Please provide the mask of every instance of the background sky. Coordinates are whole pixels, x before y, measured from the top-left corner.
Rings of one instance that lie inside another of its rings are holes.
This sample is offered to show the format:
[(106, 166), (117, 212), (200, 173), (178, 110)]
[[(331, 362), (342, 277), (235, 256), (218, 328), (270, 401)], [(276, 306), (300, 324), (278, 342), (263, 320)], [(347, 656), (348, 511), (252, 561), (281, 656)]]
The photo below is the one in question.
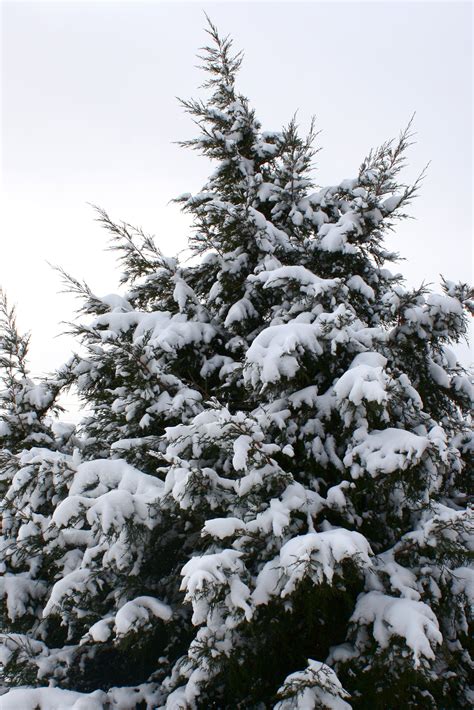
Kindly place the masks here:
[(203, 96), (197, 88), (204, 78), (195, 55), (206, 41), (204, 9), (223, 32), (232, 34), (236, 48), (246, 51), (238, 89), (249, 97), (265, 130), (279, 130), (296, 110), (303, 129), (315, 113), (322, 151), (317, 156), (316, 182), (323, 186), (355, 175), (367, 150), (398, 134), (415, 110), (416, 145), (412, 146), (404, 179), (410, 182), (431, 161), (426, 179), (411, 211), (415, 219), (401, 224), (389, 243), (407, 259), (398, 266), (410, 285), (439, 281), (440, 272), (452, 280), (472, 280), (472, 4), (467, 2), (297, 2), (207, 3), (115, 1), (63, 2), (2, 2), (2, 16), (2, 195), (0, 283), (17, 306), (20, 327), (32, 330), (31, 364), (35, 374), (51, 370), (68, 358), (74, 344), (61, 333), (61, 321), (72, 320), (73, 298), (61, 293), (61, 278), (46, 263), (59, 264), (78, 278), (84, 278), (99, 296), (115, 291), (117, 280), (113, 254), (104, 251), (107, 241), (88, 203), (100, 204), (114, 218), (134, 223), (154, 234), (162, 251), (170, 255), (185, 247), (190, 223), (169, 200), (180, 193), (198, 191), (210, 171), (207, 160), (172, 143), (195, 135), (195, 128), (174, 97)]

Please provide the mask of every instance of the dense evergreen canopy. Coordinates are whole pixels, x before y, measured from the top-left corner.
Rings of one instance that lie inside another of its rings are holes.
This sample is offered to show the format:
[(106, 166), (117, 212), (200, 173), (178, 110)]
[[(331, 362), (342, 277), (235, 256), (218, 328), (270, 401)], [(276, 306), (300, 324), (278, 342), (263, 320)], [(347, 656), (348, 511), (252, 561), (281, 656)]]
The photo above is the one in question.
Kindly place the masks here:
[[(355, 178), (323, 189), (312, 184), (315, 132), (301, 138), (295, 119), (279, 132), (266, 132), (235, 85), (241, 58), (209, 23), (210, 44), (202, 55), (208, 98), (182, 102), (198, 126), (198, 137), (184, 143), (214, 161), (213, 173), (199, 194), (178, 197), (183, 209), (193, 217), (192, 262), (165, 257), (147, 234), (98, 211), (121, 262), (123, 295), (96, 296), (85, 284), (65, 275), (70, 287), (82, 297), (82, 316), (73, 327), (79, 341), (77, 353), (53, 375), (34, 383), (27, 370), (28, 338), (18, 334), (13, 312), (3, 300), (0, 365), (4, 378), (0, 421), (2, 514), (0, 678), (9, 691), (0, 698), (0, 708), (278, 708), (469, 708), (474, 701), (469, 689), (469, 614), (474, 574), (469, 565), (473, 518), (468, 508), (471, 384), (450, 346), (466, 336), (470, 291), (466, 285), (443, 281), (441, 294), (409, 289), (385, 265), (397, 259), (383, 241), (420, 186), (399, 183), (412, 129), (368, 154)], [(77, 430), (57, 420), (59, 394), (75, 387), (89, 411)]]

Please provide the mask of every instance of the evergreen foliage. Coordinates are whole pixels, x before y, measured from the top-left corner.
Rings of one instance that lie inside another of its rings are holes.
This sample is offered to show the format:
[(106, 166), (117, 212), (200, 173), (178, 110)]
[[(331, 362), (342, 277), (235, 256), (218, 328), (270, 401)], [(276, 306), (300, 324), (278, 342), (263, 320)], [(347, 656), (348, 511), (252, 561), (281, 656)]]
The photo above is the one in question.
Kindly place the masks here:
[[(355, 178), (323, 189), (312, 183), (316, 130), (301, 138), (295, 118), (280, 132), (265, 132), (235, 82), (242, 59), (209, 21), (210, 46), (202, 50), (208, 99), (181, 102), (198, 126), (198, 137), (183, 143), (215, 162), (215, 169), (199, 194), (176, 198), (193, 220), (191, 264), (164, 256), (146, 233), (97, 210), (122, 268), (123, 295), (96, 296), (87, 285), (63, 273), (69, 288), (82, 298), (81, 319), (71, 326), (82, 346), (63, 368), (36, 384), (27, 373), (28, 337), (20, 335), (5, 298), (1, 305), (0, 363), (4, 384), (0, 422), (2, 514), (0, 602), (1, 624), (0, 679), (8, 691), (0, 700), (1, 708), (165, 708), (169, 710), (224, 708), (381, 708), (469, 708), (474, 699), (469, 687), (474, 572), (472, 566), (473, 517), (467, 502), (472, 473), (471, 384), (450, 346), (465, 338), (472, 294), (467, 286), (442, 280), (442, 293), (407, 289), (385, 266), (398, 258), (385, 247), (385, 234), (402, 218), (421, 181), (406, 187), (399, 181), (412, 135), (411, 126), (367, 156)], [(90, 412), (75, 431), (57, 421), (57, 395), (74, 386)]]

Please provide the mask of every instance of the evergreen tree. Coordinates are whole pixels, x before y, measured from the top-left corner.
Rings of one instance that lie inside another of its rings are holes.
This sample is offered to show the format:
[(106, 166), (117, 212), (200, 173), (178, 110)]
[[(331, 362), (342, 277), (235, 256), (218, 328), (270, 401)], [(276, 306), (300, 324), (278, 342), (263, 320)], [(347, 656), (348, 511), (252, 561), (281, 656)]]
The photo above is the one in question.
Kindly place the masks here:
[(4, 293), (0, 290), (0, 369), (3, 386), (0, 396), (1, 405), (0, 420), (0, 440), (2, 444), (2, 455), (8, 455), (37, 444), (51, 445), (53, 441), (50, 423), (47, 416), (53, 408), (59, 391), (59, 387), (52, 388), (48, 382), (34, 382), (29, 375), (27, 360), (29, 344), (29, 334), (22, 334), (17, 330), (15, 308), (10, 306)]
[[(84, 284), (65, 274), (69, 286), (83, 299), (81, 323), (73, 326), (82, 347), (59, 372), (35, 386), (26, 370), (27, 339), (17, 334), (13, 314), (4, 304), (1, 340), (5, 385), (0, 433), (6, 453), (1, 459), (3, 487), (1, 681), (11, 688), (0, 700), (1, 707), (184, 708), (445, 708), (471, 707), (469, 633), (473, 572), (469, 566), (473, 519), (467, 504), (471, 450), (471, 385), (450, 346), (465, 336), (472, 295), (466, 285), (443, 281), (443, 294), (408, 289), (384, 266), (398, 257), (384, 246), (385, 235), (401, 217), (420, 184), (399, 184), (412, 126), (367, 156), (355, 179), (317, 189), (312, 180), (315, 132), (302, 139), (294, 118), (281, 132), (264, 133), (248, 101), (235, 90), (241, 58), (209, 22), (212, 45), (203, 51), (209, 99), (182, 103), (199, 126), (200, 136), (185, 143), (217, 163), (201, 193), (177, 198), (195, 223), (190, 245), (198, 260), (190, 266), (161, 254), (150, 236), (99, 211), (98, 218), (109, 232), (123, 268), (124, 295), (97, 296)], [(49, 418), (59, 392), (74, 385), (90, 411), (76, 432), (66, 432)]]

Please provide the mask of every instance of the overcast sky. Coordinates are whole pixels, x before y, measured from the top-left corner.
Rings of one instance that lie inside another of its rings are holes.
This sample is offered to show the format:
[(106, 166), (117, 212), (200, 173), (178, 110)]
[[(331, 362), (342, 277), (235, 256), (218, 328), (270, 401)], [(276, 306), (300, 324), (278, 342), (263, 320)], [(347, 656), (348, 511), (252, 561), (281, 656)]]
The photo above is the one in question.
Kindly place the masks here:
[(210, 169), (206, 160), (172, 142), (195, 135), (194, 126), (174, 98), (197, 96), (203, 78), (194, 56), (205, 41), (203, 9), (246, 52), (238, 89), (249, 97), (265, 130), (278, 130), (297, 111), (303, 128), (315, 113), (323, 150), (317, 156), (317, 181), (321, 186), (354, 176), (368, 149), (397, 134), (416, 110), (417, 143), (411, 150), (405, 180), (414, 179), (428, 161), (432, 161), (420, 195), (411, 208), (415, 220), (402, 224), (389, 243), (408, 259), (399, 266), (410, 284), (439, 281), (440, 271), (450, 279), (472, 280), (471, 223), (472, 183), (472, 3), (442, 2), (286, 2), (220, 3), (69, 1), (56, 2), (2, 2), (2, 209), (0, 281), (18, 307), (20, 326), (32, 329), (32, 365), (35, 372), (51, 370), (68, 357), (73, 344), (66, 338), (54, 338), (61, 330), (60, 321), (71, 319), (73, 299), (60, 293), (60, 279), (46, 263), (50, 261), (87, 280), (98, 296), (115, 291), (117, 274), (112, 253), (104, 251), (106, 236), (94, 221), (89, 202), (103, 206), (114, 218), (136, 223), (156, 236), (159, 246), (168, 255), (185, 246), (189, 223), (168, 200), (181, 193), (198, 191)]

